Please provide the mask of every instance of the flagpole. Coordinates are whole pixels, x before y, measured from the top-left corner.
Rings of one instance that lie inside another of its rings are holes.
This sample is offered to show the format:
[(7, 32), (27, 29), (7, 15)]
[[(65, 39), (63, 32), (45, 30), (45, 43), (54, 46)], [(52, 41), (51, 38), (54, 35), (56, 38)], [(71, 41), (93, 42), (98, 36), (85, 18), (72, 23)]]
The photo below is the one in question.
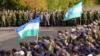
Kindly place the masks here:
[(81, 24), (81, 16), (80, 18), (80, 26)]
[[(37, 45), (38, 45), (38, 41), (39, 35), (39, 31), (38, 32), (37, 39), (36, 43), (37, 41)], [(39, 30), (40, 30), (40, 28), (39, 26)], [(40, 26), (40, 24), (38, 25)]]
[(38, 46), (38, 34), (37, 36), (37, 42), (36, 40)]

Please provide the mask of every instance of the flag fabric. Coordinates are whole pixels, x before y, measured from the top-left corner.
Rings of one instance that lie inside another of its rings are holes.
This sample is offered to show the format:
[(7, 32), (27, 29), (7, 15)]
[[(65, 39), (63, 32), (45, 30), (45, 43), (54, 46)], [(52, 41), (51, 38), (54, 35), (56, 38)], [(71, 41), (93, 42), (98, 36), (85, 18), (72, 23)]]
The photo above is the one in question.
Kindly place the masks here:
[(80, 2), (74, 6), (70, 9), (68, 11), (65, 15), (64, 19), (62, 20), (64, 21), (72, 19), (77, 17), (81, 17), (82, 11), (82, 2)]
[(39, 30), (40, 17), (35, 18), (33, 21), (33, 19), (31, 20), (27, 23), (15, 29), (15, 30), (19, 35), (18, 40), (21, 40), (27, 37), (32, 36), (38, 36)]

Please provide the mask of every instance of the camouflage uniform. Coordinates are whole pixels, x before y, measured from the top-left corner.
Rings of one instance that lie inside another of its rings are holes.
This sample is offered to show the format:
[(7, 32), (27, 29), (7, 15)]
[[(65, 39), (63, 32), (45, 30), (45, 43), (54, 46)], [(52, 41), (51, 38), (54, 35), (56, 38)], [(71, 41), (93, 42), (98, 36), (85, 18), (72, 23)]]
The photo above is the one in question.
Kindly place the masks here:
[(87, 15), (85, 11), (84, 14), (84, 22), (85, 20), (84, 24), (87, 24)]
[(46, 20), (46, 26), (49, 26), (50, 25), (50, 21), (49, 23), (50, 16), (49, 13), (47, 13), (45, 14)]
[(98, 20), (98, 11), (95, 11), (93, 17), (93, 21)]
[(86, 13), (87, 17), (87, 22), (89, 25), (90, 21), (90, 11), (87, 11), (87, 15)]
[(11, 16), (12, 18), (12, 13), (8, 11), (8, 13), (6, 17), (7, 23), (8, 25), (6, 26), (11, 26), (12, 21)]
[(100, 20), (100, 10), (98, 13), (98, 20)]
[(23, 16), (22, 11), (19, 11), (18, 14), (18, 25), (22, 25), (23, 20), (22, 19), (22, 14)]
[(23, 21), (21, 22), (25, 23), (28, 22), (28, 13), (26, 12), (23, 13), (23, 18), (22, 19)]
[(45, 14), (43, 14), (43, 26), (46, 26), (46, 22), (47, 24)]
[(1, 17), (1, 26), (6, 26), (6, 18), (4, 14), (2, 14)]
[(85, 13), (83, 11), (81, 19), (82, 21), (82, 25), (85, 24)]
[(13, 12), (12, 17), (12, 22), (13, 26), (16, 26), (16, 17), (15, 12)]

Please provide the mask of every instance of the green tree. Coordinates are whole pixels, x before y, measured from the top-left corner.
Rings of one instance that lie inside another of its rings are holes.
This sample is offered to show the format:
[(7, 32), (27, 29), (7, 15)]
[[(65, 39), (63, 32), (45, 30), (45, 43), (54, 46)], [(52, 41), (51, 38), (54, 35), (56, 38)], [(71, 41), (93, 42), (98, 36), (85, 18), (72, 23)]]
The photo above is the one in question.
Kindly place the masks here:
[(62, 0), (64, 1), (60, 0), (0, 0), (0, 8), (3, 9), (3, 8), (8, 9), (24, 9), (37, 10), (48, 10), (52, 11), (57, 10), (61, 11), (62, 10), (67, 10), (73, 6), (77, 3), (81, 1), (82, 1), (84, 6), (86, 7), (98, 4), (100, 4), (100, 0)]
[(100, 0), (97, 0), (96, 3), (97, 4), (99, 4), (100, 6)]
[(25, 9), (25, 6), (22, 5), (21, 0), (0, 0), (0, 6), (6, 9)]
[(47, 3), (48, 10), (54, 10), (55, 9), (54, 6), (55, 8), (54, 0), (48, 0), (46, 1)]

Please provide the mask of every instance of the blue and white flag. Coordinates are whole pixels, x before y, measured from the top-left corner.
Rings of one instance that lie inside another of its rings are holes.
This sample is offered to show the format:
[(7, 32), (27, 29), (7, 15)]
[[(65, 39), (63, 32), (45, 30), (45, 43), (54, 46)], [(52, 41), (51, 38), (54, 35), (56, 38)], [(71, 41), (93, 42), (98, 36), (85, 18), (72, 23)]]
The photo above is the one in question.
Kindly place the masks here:
[(64, 20), (63, 18), (64, 21), (72, 19), (77, 17), (81, 17), (82, 11), (82, 2), (80, 2), (74, 6), (69, 10), (68, 11), (65, 15)]
[(25, 38), (25, 37), (32, 36), (38, 36), (39, 29), (40, 17), (35, 18), (33, 21), (33, 19), (27, 23), (21, 26), (14, 30), (19, 34), (19, 38), (17, 39), (21, 40)]

